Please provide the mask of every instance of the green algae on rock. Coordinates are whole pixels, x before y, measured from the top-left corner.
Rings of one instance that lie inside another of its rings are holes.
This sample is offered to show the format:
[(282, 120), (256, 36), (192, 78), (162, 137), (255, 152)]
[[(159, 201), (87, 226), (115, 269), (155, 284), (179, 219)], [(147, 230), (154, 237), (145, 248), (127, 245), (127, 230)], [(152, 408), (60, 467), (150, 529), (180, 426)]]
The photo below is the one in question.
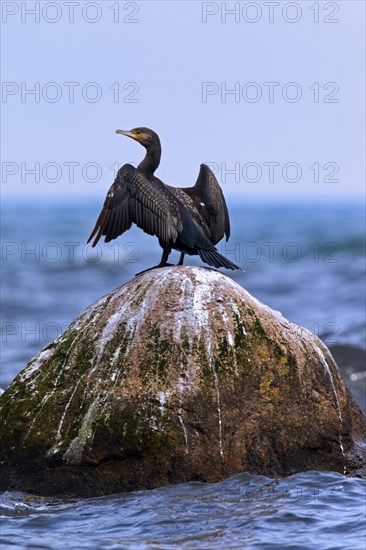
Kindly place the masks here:
[(242, 471), (271, 476), (282, 476), (305, 470), (333, 470), (352, 475), (365, 475), (366, 456), (361, 441), (366, 425), (362, 413), (351, 397), (328, 350), (317, 337), (259, 302), (228, 277), (214, 270), (192, 267), (167, 267), (147, 272), (118, 288), (85, 310), (60, 337), (48, 345), (26, 366), (0, 398), (0, 490), (20, 490), (45, 495), (70, 494), (88, 496), (148, 488), (192, 480), (213, 482)]

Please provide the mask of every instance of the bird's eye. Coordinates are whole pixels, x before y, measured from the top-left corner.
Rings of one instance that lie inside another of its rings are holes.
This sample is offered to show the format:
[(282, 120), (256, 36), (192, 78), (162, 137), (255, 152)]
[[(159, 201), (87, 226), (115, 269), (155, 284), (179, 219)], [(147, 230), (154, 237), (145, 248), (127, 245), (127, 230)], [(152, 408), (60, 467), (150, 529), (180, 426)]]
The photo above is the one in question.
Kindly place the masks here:
[(141, 131), (139, 130), (135, 130), (134, 133), (138, 135), (142, 134), (141, 133)]

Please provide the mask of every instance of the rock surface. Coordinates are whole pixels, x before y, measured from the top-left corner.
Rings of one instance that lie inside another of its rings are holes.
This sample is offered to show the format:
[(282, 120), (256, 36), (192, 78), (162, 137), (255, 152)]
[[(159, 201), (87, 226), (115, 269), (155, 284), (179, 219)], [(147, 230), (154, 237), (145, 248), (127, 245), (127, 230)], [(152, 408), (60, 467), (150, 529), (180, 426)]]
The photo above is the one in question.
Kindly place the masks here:
[(46, 346), (21, 372), (1, 397), (0, 450), (0, 490), (21, 490), (44, 495), (69, 494), (88, 496), (148, 488), (191, 480), (214, 482), (241, 471), (272, 476), (282, 476), (305, 470), (333, 470), (353, 475), (364, 475), (366, 460), (361, 434), (366, 432), (365, 418), (351, 397), (329, 352), (317, 337), (259, 302), (228, 277), (214, 270), (192, 267), (168, 267), (148, 272), (123, 285), (85, 310), (58, 339)]

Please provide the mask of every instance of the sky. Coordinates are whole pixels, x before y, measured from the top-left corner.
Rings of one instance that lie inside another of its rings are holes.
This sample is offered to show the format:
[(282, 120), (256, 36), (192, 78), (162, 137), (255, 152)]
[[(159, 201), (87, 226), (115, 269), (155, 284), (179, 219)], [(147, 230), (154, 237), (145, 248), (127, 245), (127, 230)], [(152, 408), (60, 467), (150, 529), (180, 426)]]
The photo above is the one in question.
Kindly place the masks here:
[(194, 184), (202, 161), (211, 166), (227, 196), (240, 200), (363, 200), (365, 178), (365, 29), (365, 5), (363, 1), (312, 2), (255, 1), (251, 2), (149, 1), (129, 2), (115, 1), (6, 1), (1, 2), (2, 32), (2, 138), (1, 143), (2, 197), (8, 199), (78, 200), (80, 196), (103, 199), (118, 167), (127, 162), (138, 163), (145, 152), (140, 145), (123, 136), (114, 134), (117, 128), (150, 127), (160, 134), (164, 154), (157, 175), (168, 184), (185, 187)]

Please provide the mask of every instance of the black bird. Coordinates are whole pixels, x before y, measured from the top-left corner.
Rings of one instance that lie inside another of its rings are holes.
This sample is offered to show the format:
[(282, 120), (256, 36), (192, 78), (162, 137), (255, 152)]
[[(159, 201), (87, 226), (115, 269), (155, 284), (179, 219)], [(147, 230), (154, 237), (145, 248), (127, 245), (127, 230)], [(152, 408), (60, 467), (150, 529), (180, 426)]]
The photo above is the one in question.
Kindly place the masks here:
[(127, 163), (119, 169), (114, 182), (108, 192), (102, 209), (95, 226), (89, 238), (88, 243), (94, 238), (92, 246), (96, 245), (101, 237), (105, 235), (105, 242), (111, 241), (129, 229), (133, 223), (150, 235), (156, 235), (163, 250), (161, 262), (156, 267), (171, 265), (166, 262), (172, 249), (180, 250), (181, 254), (178, 265), (183, 265), (184, 254), (197, 255), (206, 263), (215, 267), (223, 267), (234, 270), (241, 268), (220, 254), (214, 246), (225, 234), (228, 241), (230, 233), (230, 223), (226, 203), (220, 187), (213, 173), (207, 165), (202, 164), (195, 186), (187, 188), (177, 188), (165, 184), (153, 174), (159, 165), (161, 156), (161, 146), (159, 136), (149, 128), (139, 127), (130, 131), (116, 130), (116, 133), (131, 137), (146, 148), (146, 155), (137, 168)]

